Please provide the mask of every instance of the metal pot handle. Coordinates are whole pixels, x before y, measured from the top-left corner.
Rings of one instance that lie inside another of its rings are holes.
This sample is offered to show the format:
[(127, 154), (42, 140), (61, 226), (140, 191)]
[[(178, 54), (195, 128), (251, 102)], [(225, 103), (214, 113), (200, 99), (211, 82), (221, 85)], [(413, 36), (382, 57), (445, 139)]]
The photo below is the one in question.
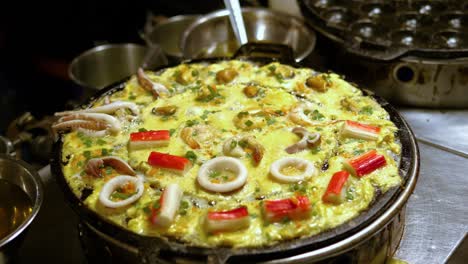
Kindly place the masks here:
[(1, 146), (2, 153), (0, 154), (5, 154), (11, 156), (11, 157), (15, 157), (16, 155), (14, 145), (12, 141), (8, 138), (3, 136), (0, 136), (0, 140), (2, 147)]
[(156, 44), (151, 44), (153, 45), (147, 45), (148, 49), (143, 59), (141, 66), (144, 69), (153, 69), (168, 64), (168, 60), (164, 53), (164, 52), (160, 46)]
[(273, 58), (283, 63), (290, 64), (294, 64), (295, 62), (294, 58), (293, 51), (289, 46), (282, 44), (277, 44), (255, 43), (248, 43), (241, 46), (236, 52), (233, 57), (235, 59), (246, 57), (248, 58), (263, 57)]
[(22, 132), (17, 139), (13, 141), (10, 139), (4, 136), (0, 136), (0, 141), (2, 153), (0, 154), (4, 154), (16, 159), (20, 159), (17, 156), (16, 150), (15, 148), (22, 143), (25, 142), (31, 141), (32, 137), (31, 134), (30, 134), (26, 132)]

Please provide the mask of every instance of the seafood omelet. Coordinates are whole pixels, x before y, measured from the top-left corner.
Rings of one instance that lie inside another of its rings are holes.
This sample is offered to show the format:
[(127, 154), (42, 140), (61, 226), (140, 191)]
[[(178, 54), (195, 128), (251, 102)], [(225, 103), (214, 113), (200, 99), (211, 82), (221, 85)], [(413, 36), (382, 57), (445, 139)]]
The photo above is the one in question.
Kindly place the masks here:
[(227, 246), (236, 248), (265, 246), (296, 238), (312, 236), (339, 226), (352, 219), (368, 208), (378, 192), (385, 192), (402, 183), (397, 167), (401, 148), (396, 137), (397, 127), (390, 121), (389, 114), (374, 100), (334, 73), (320, 73), (308, 68), (296, 68), (275, 62), (265, 65), (247, 61), (233, 60), (214, 63), (183, 64), (157, 72), (139, 72), (125, 83), (125, 87), (95, 101), (89, 108), (57, 113), (60, 118), (52, 128), (63, 132), (62, 171), (71, 189), (87, 207), (109, 222), (142, 235), (170, 238), (191, 245), (205, 247)]

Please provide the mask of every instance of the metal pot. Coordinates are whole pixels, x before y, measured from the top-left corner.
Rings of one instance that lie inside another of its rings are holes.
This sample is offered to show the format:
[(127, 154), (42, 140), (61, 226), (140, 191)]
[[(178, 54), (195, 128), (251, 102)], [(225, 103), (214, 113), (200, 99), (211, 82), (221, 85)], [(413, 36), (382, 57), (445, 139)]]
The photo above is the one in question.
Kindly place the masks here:
[[(381, 195), (377, 195), (371, 207), (353, 220), (338, 227), (315, 236), (302, 238), (281, 242), (273, 246), (258, 248), (202, 248), (190, 246), (180, 242), (157, 237), (140, 236), (106, 221), (85, 206), (80, 199), (73, 194), (64, 177), (60, 162), (66, 162), (62, 156), (62, 141), (58, 140), (55, 146), (56, 153), (52, 162), (52, 170), (56, 177), (73, 209), (78, 213), (83, 223), (80, 229), (84, 232), (81, 238), (89, 255), (98, 247), (98, 256), (107, 255), (107, 260), (125, 263), (137, 262), (156, 263), (172, 263), (176, 261), (191, 263), (203, 262), (216, 263), (258, 262), (275, 263), (302, 263), (320, 261), (338, 261), (342, 258), (360, 263), (368, 263), (373, 260), (381, 263), (387, 258), (387, 254), (392, 254), (396, 248), (402, 231), (404, 219), (404, 208), (415, 186), (419, 170), (419, 154), (414, 135), (405, 121), (392, 106), (379, 97), (373, 97), (390, 115), (391, 119), (398, 128), (398, 137), (402, 146), (402, 152), (399, 164), (399, 171), (404, 181), (402, 186), (396, 187)], [(240, 49), (233, 58), (238, 59), (246, 59), (262, 64), (266, 64), (276, 60), (297, 67), (292, 56), (292, 51), (281, 45), (268, 45), (248, 44)], [(123, 82), (102, 90), (98, 96), (102, 96), (118, 90), (126, 86)], [(219, 58), (195, 60), (187, 63), (203, 62), (207, 63), (220, 61)], [(271, 57), (263, 57), (270, 52)], [(262, 54), (262, 58), (255, 55)]]
[(200, 17), (199, 15), (178, 15), (167, 19), (162, 21), (156, 21), (156, 19), (152, 17), (149, 18), (145, 27), (142, 37), (145, 41), (148, 46), (159, 45), (168, 58), (169, 61), (175, 62), (179, 62), (182, 60), (183, 56), (182, 52), (180, 48), (180, 40), (183, 33), (196, 19)]
[[(307, 28), (301, 19), (287, 14), (260, 8), (243, 8), (242, 12), (249, 42), (257, 42), (289, 45), (293, 50), (295, 60), (300, 61), (309, 55), (315, 47), (315, 33)], [(187, 28), (182, 37), (180, 46), (184, 57), (188, 59), (198, 58), (221, 57), (230, 57), (239, 48), (230, 24), (227, 10), (220, 10), (201, 17), (194, 22)]]
[(0, 240), (0, 263), (8, 263), (14, 260), (16, 255), (19, 253), (18, 250), (24, 237), (28, 227), (32, 222), (38, 213), (40, 209), (43, 199), (43, 186), (37, 171), (32, 168), (26, 163), (15, 159), (6, 155), (0, 154), (0, 178), (9, 182), (21, 188), (30, 198), (33, 204), (32, 210), (28, 217), (12, 232), (4, 238)]
[(162, 53), (159, 46), (155, 45), (150, 48), (141, 45), (128, 43), (122, 44), (109, 44), (97, 46), (82, 53), (73, 60), (69, 67), (69, 75), (72, 80), (79, 85), (90, 90), (89, 94), (94, 92), (135, 73), (139, 67), (150, 68), (166, 64), (167, 60)]

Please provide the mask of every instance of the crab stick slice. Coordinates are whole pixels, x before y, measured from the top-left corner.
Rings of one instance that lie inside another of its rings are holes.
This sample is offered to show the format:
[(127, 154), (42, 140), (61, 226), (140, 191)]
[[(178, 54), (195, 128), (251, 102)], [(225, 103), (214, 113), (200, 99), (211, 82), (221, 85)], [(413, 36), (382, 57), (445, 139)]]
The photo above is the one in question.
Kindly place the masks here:
[(356, 157), (355, 157), (344, 162), (345, 169), (349, 171), (352, 175), (356, 176), (361, 177), (374, 171), (386, 165), (386, 161), (384, 155), (377, 154), (377, 150), (371, 150), (361, 155)]
[(152, 148), (156, 147), (167, 146), (169, 143), (170, 138), (170, 134), (169, 130), (154, 130), (150, 131), (136, 132), (130, 134), (129, 148), (132, 150), (135, 150), (147, 148)]
[(246, 183), (248, 174), (247, 168), (245, 166), (241, 161), (235, 158), (222, 156), (212, 159), (206, 162), (200, 167), (197, 178), (198, 183), (205, 189), (214, 192), (219, 192), (221, 193), (233, 191), (241, 187)]
[(265, 201), (263, 206), (264, 214), (265, 219), (270, 222), (274, 222), (286, 220), (291, 220), (303, 219), (309, 217), (311, 209), (311, 205), (309, 199), (305, 196), (296, 196), (291, 198), (276, 200), (269, 200)]
[(112, 208), (117, 208), (129, 205), (138, 200), (142, 195), (144, 190), (143, 179), (139, 177), (132, 176), (126, 175), (119, 175), (111, 179), (104, 184), (99, 195), (99, 200), (105, 207)]
[(184, 157), (167, 154), (153, 151), (154, 152), (151, 152), (148, 158), (148, 163), (149, 165), (158, 167), (170, 170), (183, 175), (184, 174), (190, 169), (192, 164), (191, 164), (190, 160)]
[(346, 121), (345, 121), (341, 131), (342, 136), (347, 137), (357, 138), (367, 140), (377, 140), (379, 135), (380, 129), (380, 127), (374, 126), (353, 121), (348, 120)]
[(281, 159), (277, 160), (271, 164), (270, 168), (270, 172), (273, 177), (279, 181), (289, 183), (294, 182), (298, 182), (304, 180), (317, 174), (317, 171), (314, 166), (310, 161), (300, 158), (290, 157), (286, 157)]
[(246, 228), (250, 225), (250, 218), (248, 212), (247, 207), (243, 206), (238, 208), (227, 211), (208, 212), (205, 223), (207, 231), (211, 232), (234, 231)]
[(161, 195), (159, 203), (160, 205), (159, 211), (153, 211), (151, 219), (151, 223), (164, 227), (169, 227), (172, 223), (174, 221), (175, 217), (180, 205), (183, 193), (180, 187), (177, 184), (173, 183), (165, 187), (163, 194)]
[(323, 202), (328, 203), (339, 204), (345, 201), (347, 188), (346, 185), (347, 181), (349, 177), (349, 172), (345, 171), (339, 171), (335, 173), (334, 174), (329, 183), (326, 191), (322, 197)]

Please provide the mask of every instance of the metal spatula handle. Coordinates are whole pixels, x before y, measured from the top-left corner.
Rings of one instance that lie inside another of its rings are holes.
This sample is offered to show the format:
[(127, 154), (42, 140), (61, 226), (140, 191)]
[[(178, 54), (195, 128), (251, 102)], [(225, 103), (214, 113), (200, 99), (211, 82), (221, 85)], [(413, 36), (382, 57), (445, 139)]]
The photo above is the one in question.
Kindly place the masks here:
[(229, 16), (231, 24), (233, 28), (234, 33), (239, 44), (240, 45), (246, 44), (248, 41), (241, 10), (240, 5), (238, 0), (224, 0), (225, 5), (226, 7), (229, 11)]

